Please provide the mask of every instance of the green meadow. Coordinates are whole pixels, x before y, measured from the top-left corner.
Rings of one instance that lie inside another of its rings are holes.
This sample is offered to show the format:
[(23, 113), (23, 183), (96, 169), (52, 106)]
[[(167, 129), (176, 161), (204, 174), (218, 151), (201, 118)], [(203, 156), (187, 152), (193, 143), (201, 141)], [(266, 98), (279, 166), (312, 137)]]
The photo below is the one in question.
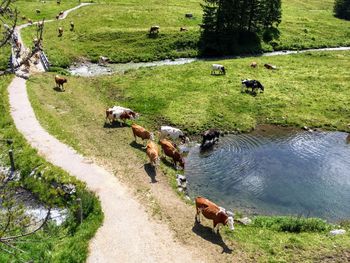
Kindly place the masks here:
[[(144, 1), (138, 0), (113, 0), (108, 1), (98, 1), (93, 5), (85, 7), (70, 14), (66, 20), (46, 24), (44, 39), (44, 48), (54, 66), (66, 67), (74, 61), (89, 60), (96, 62), (100, 56), (108, 56), (112, 62), (143, 61), (161, 60), (166, 58), (193, 57), (199, 55), (198, 44), (200, 34), (199, 29), (202, 12), (200, 5), (201, 1), (195, 0), (186, 1), (172, 0), (163, 1), (155, 0)], [(333, 0), (316, 1), (284, 0), (282, 11), (282, 22), (280, 26), (281, 37), (273, 44), (275, 50), (288, 49), (297, 49), (345, 46), (350, 45), (350, 22), (333, 17)], [(34, 27), (24, 29), (24, 39), (29, 44), (35, 35)], [(160, 25), (159, 37), (151, 38), (147, 35), (151, 25)], [(262, 43), (262, 51), (270, 51), (274, 48), (268, 43)], [(57, 27), (63, 27), (65, 31), (62, 38), (57, 37)], [(69, 31), (69, 21), (74, 21), (76, 27), (74, 32)], [(185, 13), (193, 13), (194, 19), (185, 18)], [(186, 27), (189, 31), (183, 32), (179, 31), (180, 27)], [(243, 48), (236, 53), (242, 53), (251, 51)], [(47, 2), (53, 8), (57, 8), (55, 4)]]
[[(139, 123), (154, 131), (162, 124), (174, 125), (191, 133), (196, 134), (210, 127), (218, 127), (224, 130), (235, 130), (248, 131), (258, 124), (274, 124), (292, 126), (302, 126), (319, 127), (332, 130), (350, 130), (349, 77), (346, 73), (350, 65), (350, 52), (321, 52), (275, 57), (259, 57), (254, 59), (260, 65), (255, 70), (249, 67), (252, 58), (204, 62), (202, 61), (180, 66), (168, 66), (128, 71), (125, 75), (117, 75), (94, 78), (69, 77), (65, 93), (54, 91), (54, 74), (35, 75), (28, 83), (31, 102), (41, 123), (52, 134), (84, 154), (95, 158), (112, 166), (118, 166), (121, 162), (128, 167), (125, 172), (131, 174), (126, 177), (128, 181), (143, 180), (134, 178), (134, 169), (129, 167), (136, 154), (142, 163), (147, 161), (145, 154), (130, 146), (133, 139), (130, 127), (110, 129), (104, 127), (105, 115), (105, 108), (116, 104), (132, 108), (141, 113)], [(328, 231), (334, 227), (318, 219), (303, 219), (284, 217), (256, 217), (252, 226), (237, 225), (233, 233), (224, 228), (222, 235), (234, 248), (232, 259), (238, 254), (243, 254), (247, 262), (319, 262), (328, 258), (338, 263), (346, 260), (350, 245), (348, 235), (340, 237), (330, 237)], [(260, 80), (265, 87), (265, 92), (255, 96), (241, 91), (240, 78), (254, 78)], [(223, 63), (229, 70), (226, 76), (210, 76), (211, 64), (215, 62)], [(161, 168), (171, 185), (174, 185), (175, 172), (163, 163)], [(267, 62), (277, 65), (279, 70), (272, 71), (265, 69), (262, 65)], [(176, 229), (177, 225), (175, 221), (170, 224)], [(123, 172), (117, 172), (124, 178)], [(346, 230), (349, 225), (342, 225)], [(189, 228), (193, 221), (187, 223)]]

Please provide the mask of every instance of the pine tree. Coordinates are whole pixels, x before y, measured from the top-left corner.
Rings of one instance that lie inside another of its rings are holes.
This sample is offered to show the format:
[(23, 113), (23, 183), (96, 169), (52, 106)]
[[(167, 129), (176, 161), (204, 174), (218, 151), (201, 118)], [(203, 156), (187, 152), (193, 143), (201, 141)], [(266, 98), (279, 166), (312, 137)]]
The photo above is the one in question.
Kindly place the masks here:
[(335, 0), (334, 8), (334, 12), (336, 17), (348, 20), (350, 20), (350, 0)]
[(218, 53), (231, 53), (242, 46), (242, 41), (246, 46), (247, 42), (247, 36), (252, 42), (256, 42), (257, 36), (263, 36), (268, 42), (274, 38), (278, 37), (278, 32), (277, 27), (281, 20), (281, 0), (205, 0), (202, 6), (203, 10), (202, 41), (202, 47), (211, 49), (215, 48)]

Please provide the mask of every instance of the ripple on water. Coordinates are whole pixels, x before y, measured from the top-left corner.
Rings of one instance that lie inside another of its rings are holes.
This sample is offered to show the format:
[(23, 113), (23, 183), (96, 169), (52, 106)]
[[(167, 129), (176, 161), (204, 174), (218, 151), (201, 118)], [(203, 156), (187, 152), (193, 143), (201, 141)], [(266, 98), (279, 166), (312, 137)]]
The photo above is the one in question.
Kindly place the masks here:
[(220, 138), (220, 142), (211, 150), (201, 154), (198, 147), (192, 148), (186, 160), (186, 173), (189, 183), (189, 192), (191, 196), (203, 195), (227, 207), (239, 207), (243, 210), (252, 212), (268, 214), (289, 214), (321, 217), (333, 220), (350, 217), (350, 160), (350, 145), (345, 143), (347, 134), (339, 132), (298, 132), (292, 131), (288, 133), (256, 134), (249, 134), (231, 135)]

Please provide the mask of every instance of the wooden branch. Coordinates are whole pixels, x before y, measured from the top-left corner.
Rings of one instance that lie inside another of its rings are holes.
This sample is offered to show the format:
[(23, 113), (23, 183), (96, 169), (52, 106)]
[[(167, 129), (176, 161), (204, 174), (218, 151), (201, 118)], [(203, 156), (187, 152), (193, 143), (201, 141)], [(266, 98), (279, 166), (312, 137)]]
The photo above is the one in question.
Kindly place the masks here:
[(35, 233), (41, 229), (47, 222), (50, 216), (51, 206), (48, 210), (48, 212), (42, 224), (36, 229), (28, 233), (15, 236), (6, 237), (4, 238), (0, 238), (0, 242), (4, 242), (12, 240), (19, 238), (20, 238), (31, 235)]

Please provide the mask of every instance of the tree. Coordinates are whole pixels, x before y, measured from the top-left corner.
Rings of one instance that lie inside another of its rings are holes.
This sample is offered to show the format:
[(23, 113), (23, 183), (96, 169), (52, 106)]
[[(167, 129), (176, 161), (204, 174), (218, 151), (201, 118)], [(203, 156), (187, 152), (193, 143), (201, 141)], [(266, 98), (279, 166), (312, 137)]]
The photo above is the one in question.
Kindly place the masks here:
[(336, 17), (348, 20), (350, 20), (350, 0), (335, 0), (334, 7), (334, 12)]
[(248, 50), (243, 50), (243, 48), (256, 50), (260, 48), (260, 37), (263, 37), (268, 42), (279, 36), (277, 28), (281, 20), (281, 0), (204, 0), (203, 9), (203, 16), (201, 42), (204, 53), (215, 53), (219, 54), (234, 53), (241, 51), (250, 51)]

